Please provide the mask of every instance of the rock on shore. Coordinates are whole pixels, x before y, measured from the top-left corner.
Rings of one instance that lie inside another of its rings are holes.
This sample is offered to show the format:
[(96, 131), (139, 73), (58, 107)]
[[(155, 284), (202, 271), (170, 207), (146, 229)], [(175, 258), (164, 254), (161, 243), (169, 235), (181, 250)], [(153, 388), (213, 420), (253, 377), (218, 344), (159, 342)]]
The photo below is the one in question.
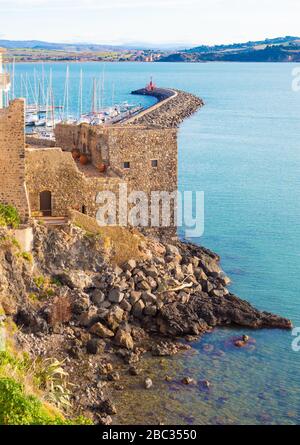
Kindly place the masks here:
[[(218, 325), (235, 325), (252, 328), (291, 328), (291, 322), (284, 318), (258, 310), (229, 292), (227, 285), (231, 282), (219, 266), (219, 257), (207, 249), (178, 241), (172, 244), (145, 237), (144, 242), (145, 257), (141, 260), (132, 259), (117, 267), (112, 266), (102, 250), (101, 242), (85, 236), (85, 231), (73, 226), (67, 230), (49, 229), (36, 225), (35, 231), (33, 259), (35, 263), (36, 273), (60, 282), (60, 287), (51, 290), (56, 293), (54, 298), (45, 298), (45, 284), (39, 284), (27, 268), (19, 266), (20, 260), (7, 251), (0, 259), (0, 267), (2, 292), (16, 297), (16, 301), (22, 301), (15, 318), (20, 325), (43, 330), (51, 329), (53, 324), (72, 320), (77, 325), (88, 330), (93, 336), (112, 340), (128, 349), (134, 348), (131, 336), (131, 323), (139, 324), (149, 332), (172, 336), (199, 335)], [(26, 296), (33, 292), (40, 301), (39, 310), (35, 311)]]

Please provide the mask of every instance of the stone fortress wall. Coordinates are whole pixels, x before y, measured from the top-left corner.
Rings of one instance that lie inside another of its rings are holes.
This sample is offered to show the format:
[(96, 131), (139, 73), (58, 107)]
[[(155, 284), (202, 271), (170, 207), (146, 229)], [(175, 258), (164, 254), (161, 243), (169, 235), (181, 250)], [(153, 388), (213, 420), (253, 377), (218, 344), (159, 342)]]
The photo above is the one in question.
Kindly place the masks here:
[(70, 152), (64, 152), (59, 148), (28, 148), (26, 151), (26, 180), (29, 196), (31, 209), (33, 214), (39, 214), (40, 210), (40, 194), (45, 191), (51, 192), (51, 216), (58, 217), (67, 216), (69, 207), (91, 216), (95, 216), (97, 211), (96, 196), (99, 191), (106, 190), (118, 193), (120, 179), (118, 177), (98, 176), (87, 176), (78, 168)]
[[(159, 90), (157, 98), (160, 102), (134, 118), (117, 125), (92, 126), (87, 124), (58, 124), (55, 129), (56, 147), (52, 147), (53, 143), (49, 141), (42, 147), (38, 147), (38, 141), (28, 136), (26, 150), (24, 136), (24, 100), (18, 100), (11, 103), (10, 107), (0, 111), (0, 174), (0, 202), (8, 202), (15, 205), (24, 219), (28, 218), (31, 209), (34, 216), (49, 216), (62, 217), (68, 215), (69, 209), (77, 210), (95, 218), (97, 210), (96, 197), (99, 191), (113, 191), (118, 199), (119, 185), (125, 182), (129, 191), (141, 191), (149, 194), (153, 191), (164, 191), (173, 192), (177, 190), (177, 131), (174, 121), (179, 122), (183, 115), (191, 112), (192, 102), (194, 111), (202, 102), (193, 96), (180, 105), (178, 97), (185, 101), (187, 94), (170, 90)], [(73, 159), (72, 153), (75, 149), (86, 155), (90, 162), (89, 165), (82, 165)], [(42, 205), (44, 194), (48, 194), (48, 212)]]
[(0, 202), (14, 205), (18, 210), (22, 219), (25, 220), (30, 216), (30, 209), (25, 180), (25, 152), (24, 129), (25, 122), (24, 113), (24, 100), (20, 99), (11, 102), (8, 108), (0, 109)]
[(88, 155), (91, 163), (96, 167), (103, 162), (108, 169), (113, 171), (127, 182), (130, 190), (144, 191), (149, 194), (153, 190), (173, 191), (177, 189), (177, 134), (176, 129), (161, 129), (133, 126), (123, 126), (91, 127), (85, 124), (79, 126), (62, 124), (56, 126), (56, 144), (66, 151), (77, 149)]
[[(120, 124), (99, 126), (92, 126), (84, 123), (79, 125), (63, 124), (57, 125), (55, 131), (56, 145), (66, 152), (77, 150), (88, 156), (90, 162), (96, 168), (105, 165), (106, 171), (119, 177), (119, 183), (126, 182), (128, 191), (143, 191), (149, 196), (154, 191), (176, 192), (178, 185), (177, 171), (178, 166), (177, 127), (184, 118), (190, 115), (203, 105), (202, 100), (190, 94), (175, 90), (156, 88), (153, 92), (144, 89), (133, 92), (133, 94), (148, 94), (154, 96), (158, 99), (158, 103), (146, 110)], [(91, 194), (86, 194), (88, 200)]]

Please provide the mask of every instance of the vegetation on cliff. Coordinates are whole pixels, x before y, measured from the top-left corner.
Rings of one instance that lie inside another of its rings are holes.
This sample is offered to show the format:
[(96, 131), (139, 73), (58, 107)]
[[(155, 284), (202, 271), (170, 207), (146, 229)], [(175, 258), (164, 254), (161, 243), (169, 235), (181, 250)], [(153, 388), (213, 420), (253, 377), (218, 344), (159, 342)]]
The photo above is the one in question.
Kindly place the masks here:
[(89, 423), (88, 419), (81, 417), (72, 420), (67, 420), (61, 409), (68, 405), (68, 395), (64, 380), (66, 376), (59, 362), (51, 360), (51, 362), (39, 359), (32, 360), (28, 354), (18, 351), (12, 341), (14, 334), (11, 329), (11, 323), (0, 323), (1, 336), (8, 336), (8, 341), (2, 351), (0, 351), (0, 425), (55, 425), (78, 424)]
[(17, 228), (21, 222), (19, 214), (16, 208), (10, 205), (0, 204), (0, 226), (7, 226), (15, 228)]
[(159, 61), (164, 62), (204, 62), (211, 61), (244, 62), (296, 62), (300, 61), (300, 38), (287, 36), (282, 38), (268, 39), (261, 41), (257, 41), (224, 45), (219, 45), (211, 46), (203, 45), (186, 50), (171, 54), (162, 57)]

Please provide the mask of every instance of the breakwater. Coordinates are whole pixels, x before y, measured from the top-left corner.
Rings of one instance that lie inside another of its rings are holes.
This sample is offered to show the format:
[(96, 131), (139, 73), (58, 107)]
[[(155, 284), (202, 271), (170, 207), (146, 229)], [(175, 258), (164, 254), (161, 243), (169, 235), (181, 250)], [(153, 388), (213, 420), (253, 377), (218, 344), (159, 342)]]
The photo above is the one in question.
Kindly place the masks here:
[(176, 128), (185, 119), (195, 113), (198, 109), (204, 105), (203, 100), (192, 94), (178, 90), (157, 88), (153, 90), (148, 90), (144, 88), (131, 92), (135, 95), (145, 95), (152, 96), (158, 99), (158, 103), (139, 114), (126, 122), (126, 124), (135, 125), (144, 125), (159, 128)]

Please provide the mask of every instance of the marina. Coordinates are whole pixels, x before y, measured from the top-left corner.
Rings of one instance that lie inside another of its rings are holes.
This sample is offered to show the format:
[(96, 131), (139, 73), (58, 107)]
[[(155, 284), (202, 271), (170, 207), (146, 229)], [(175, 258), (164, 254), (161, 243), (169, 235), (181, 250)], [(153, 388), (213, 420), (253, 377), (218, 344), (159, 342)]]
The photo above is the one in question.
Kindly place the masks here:
[[(7, 89), (5, 96), (5, 105), (18, 96), (26, 98), (25, 125), (27, 134), (31, 134), (44, 139), (54, 139), (54, 129), (57, 124), (62, 123), (79, 125), (85, 123), (91, 125), (113, 125), (133, 117), (144, 109), (143, 104), (131, 103), (124, 101), (117, 103), (115, 99), (115, 85), (113, 84), (109, 93), (111, 97), (107, 101), (107, 95), (105, 89), (105, 69), (104, 64), (100, 76), (87, 79), (87, 84), (90, 89), (90, 99), (88, 104), (84, 99), (86, 95), (83, 91), (85, 87), (85, 78), (83, 68), (75, 78), (70, 71), (69, 65), (66, 66), (63, 87), (58, 94), (53, 89), (53, 69), (46, 70), (43, 62), (35, 66), (32, 73), (23, 72), (17, 75), (15, 60), (4, 65), (4, 74), (11, 78), (11, 87)], [(72, 101), (75, 87), (77, 91), (77, 112), (75, 112), (73, 102), (70, 106), (70, 92), (72, 91)]]

